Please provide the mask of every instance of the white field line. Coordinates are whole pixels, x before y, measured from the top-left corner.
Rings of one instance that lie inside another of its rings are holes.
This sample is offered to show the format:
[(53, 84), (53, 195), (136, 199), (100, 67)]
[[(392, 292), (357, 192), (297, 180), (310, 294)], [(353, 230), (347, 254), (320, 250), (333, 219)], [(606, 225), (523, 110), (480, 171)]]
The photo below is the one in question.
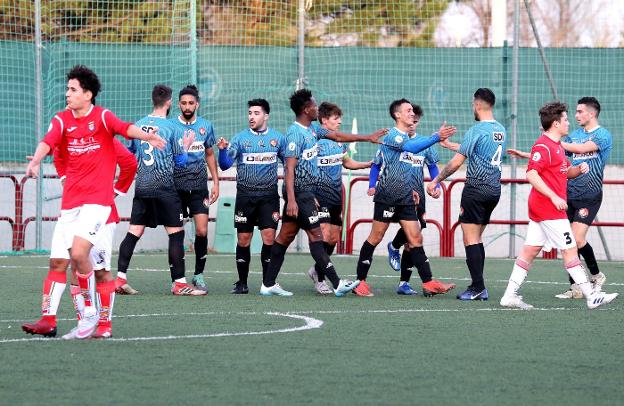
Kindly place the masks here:
[[(323, 321), (311, 317), (289, 313), (268, 312), (263, 314), (299, 320), (303, 320), (305, 323), (303, 326), (271, 330), (255, 331), (231, 332), (227, 332), (203, 334), (181, 335), (149, 336), (144, 337), (110, 338), (102, 341), (111, 342), (151, 341), (187, 339), (222, 337), (249, 336), (256, 335), (263, 335), (295, 332), (321, 328)], [(37, 341), (64, 341), (59, 338), (52, 339), (41, 337), (34, 338), (10, 339), (0, 340), (0, 344), (9, 343)], [(156, 315), (134, 315), (138, 317), (153, 317)], [(196, 315), (202, 313), (194, 313)]]
[[(10, 265), (0, 265), (0, 270), (17, 269), (48, 269), (48, 266), (32, 266)], [(523, 283), (532, 284), (557, 285), (562, 285), (569, 286), (569, 282), (542, 281), (534, 280), (527, 280)], [(211, 278), (210, 274), (225, 274), (235, 276), (235, 271), (206, 270), (204, 278), (209, 279)], [(145, 268), (131, 268), (131, 271), (150, 272), (171, 272), (167, 269)], [(369, 275), (369, 278), (377, 279), (392, 278), (397, 278), (401, 275), (397, 271), (396, 273), (387, 275)], [(462, 281), (469, 281), (472, 279), (465, 277), (437, 277), (435, 278), (441, 280)], [(307, 276), (307, 273), (303, 272), (280, 272), (280, 276)], [(502, 283), (506, 284), (509, 280), (506, 279), (502, 280), (486, 280), (490, 283)], [(608, 282), (603, 286), (624, 286), (624, 283), (612, 283)], [(258, 271), (250, 271), (250, 274), (254, 274), (261, 275), (262, 273)], [(566, 277), (562, 274), (564, 279)]]

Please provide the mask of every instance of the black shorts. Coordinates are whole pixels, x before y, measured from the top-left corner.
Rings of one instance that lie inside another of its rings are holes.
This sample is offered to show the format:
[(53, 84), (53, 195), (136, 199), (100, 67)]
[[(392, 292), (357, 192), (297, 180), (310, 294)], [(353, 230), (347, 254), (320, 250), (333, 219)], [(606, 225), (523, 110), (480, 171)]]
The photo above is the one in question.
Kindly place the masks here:
[(255, 225), (261, 230), (268, 228), (276, 229), (280, 218), (279, 213), (280, 204), (279, 199), (279, 195), (267, 196), (253, 196), (237, 194), (235, 203), (234, 216), (234, 223), (235, 227), (239, 233), (248, 233), (253, 231)]
[(342, 217), (342, 205), (330, 204), (319, 199), (319, 207), (318, 211), (319, 215), (319, 222), (323, 224), (329, 224), (338, 226), (342, 226), (343, 222)]
[(150, 228), (154, 228), (160, 225), (171, 227), (182, 227), (183, 223), (183, 218), (180, 200), (178, 195), (172, 195), (150, 198), (134, 197), (133, 200), (130, 223), (132, 225), (142, 225)]
[(377, 221), (386, 223), (399, 222), (400, 220), (411, 221), (418, 221), (419, 219), (415, 204), (403, 205), (391, 205), (379, 202), (375, 202), (374, 207), (374, 220)]
[(284, 204), (282, 220), (283, 223), (292, 222), (296, 222), (299, 227), (304, 230), (310, 230), (320, 226), (319, 217), (314, 194), (310, 192), (297, 192), (295, 197), (298, 208), (298, 215), (296, 218), (287, 215), (287, 208), (288, 202), (286, 198)]
[(466, 186), (462, 192), (459, 219), (460, 223), (485, 225), (489, 224), (491, 215), (498, 203), (501, 195), (495, 196), (485, 195), (477, 189)]
[(178, 190), (177, 192), (180, 198), (184, 218), (189, 218), (197, 214), (208, 214), (210, 202), (209, 199), (209, 193), (207, 189), (203, 190)]
[(595, 218), (601, 206), (602, 200), (602, 193), (595, 197), (596, 198), (577, 200), (569, 199), (567, 202), (568, 206), (567, 215), (570, 222), (576, 222), (591, 225)]

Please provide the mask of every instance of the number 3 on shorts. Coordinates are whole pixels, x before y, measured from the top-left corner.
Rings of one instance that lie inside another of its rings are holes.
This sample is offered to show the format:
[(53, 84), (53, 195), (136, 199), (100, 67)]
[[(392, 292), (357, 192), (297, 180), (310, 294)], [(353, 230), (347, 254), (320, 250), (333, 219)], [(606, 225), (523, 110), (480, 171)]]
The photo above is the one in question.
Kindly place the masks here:
[(572, 239), (569, 232), (564, 232), (563, 234), (565, 238), (565, 242), (567, 246), (568, 245), (572, 243)]

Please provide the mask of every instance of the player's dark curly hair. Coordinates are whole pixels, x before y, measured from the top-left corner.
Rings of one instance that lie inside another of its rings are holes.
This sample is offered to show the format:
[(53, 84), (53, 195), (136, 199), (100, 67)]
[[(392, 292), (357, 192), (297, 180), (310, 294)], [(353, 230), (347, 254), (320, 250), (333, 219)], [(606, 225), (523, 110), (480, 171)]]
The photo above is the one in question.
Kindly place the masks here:
[(332, 118), (330, 117), (335, 116), (342, 117), (343, 113), (339, 106), (333, 103), (323, 101), (319, 106), (318, 117), (319, 122), (321, 122), (325, 119)]
[(495, 104), (495, 100), (496, 100), (494, 92), (491, 89), (487, 88), (480, 88), (475, 91), (474, 95), (473, 95), (475, 100), (479, 100), (484, 102), (490, 106), (493, 107)]
[(564, 112), (567, 112), (568, 108), (566, 104), (558, 101), (554, 101), (546, 104), (539, 110), (540, 119), (542, 128), (546, 131), (550, 129), (554, 122), (560, 120)]
[(419, 118), (422, 118), (424, 114), (422, 107), (416, 104), (412, 104), (412, 106), (415, 116)]
[(92, 94), (92, 98), (91, 102), (95, 105), (95, 100), (101, 88), (100, 82), (97, 76), (94, 71), (83, 65), (75, 65), (67, 74), (67, 81), (74, 79), (80, 83), (81, 88), (85, 91), (90, 91)]
[(596, 113), (596, 117), (598, 117), (600, 113), (601, 109), (600, 103), (598, 101), (595, 97), (582, 97), (582, 98), (578, 100), (577, 104), (583, 104), (593, 109)]
[(312, 99), (312, 92), (307, 89), (301, 89), (296, 91), (291, 95), (289, 99), (290, 103), (290, 106), (292, 110), (297, 116), (303, 113), (306, 106)]
[(393, 101), (390, 105), (389, 108), (389, 113), (392, 118), (392, 119), (396, 121), (396, 117), (395, 115), (399, 110), (401, 105), (406, 103), (411, 105), (410, 101), (404, 98)]
[(266, 114), (270, 114), (270, 106), (268, 101), (264, 99), (252, 99), (247, 102), (249, 108), (256, 106), (257, 107), (261, 107)]
[(180, 100), (182, 96), (187, 95), (193, 95), (197, 102), (199, 102), (199, 91), (197, 87), (195, 85), (189, 84), (179, 91), (179, 98)]
[(171, 100), (172, 96), (172, 90), (169, 86), (162, 84), (157, 84), (152, 91), (152, 98), (153, 106), (157, 108), (164, 106), (167, 101)]

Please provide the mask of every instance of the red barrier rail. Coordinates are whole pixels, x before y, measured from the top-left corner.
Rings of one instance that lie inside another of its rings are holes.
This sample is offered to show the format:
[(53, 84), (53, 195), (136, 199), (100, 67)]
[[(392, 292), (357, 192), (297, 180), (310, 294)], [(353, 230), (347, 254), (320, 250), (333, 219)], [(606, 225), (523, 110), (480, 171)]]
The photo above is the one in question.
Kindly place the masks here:
[[(444, 251), (441, 250), (440, 256), (449, 257), (454, 257), (454, 235), (456, 230), (460, 223), (457, 221), (451, 224), (451, 210), (452, 190), (454, 186), (460, 183), (465, 183), (466, 178), (459, 178), (450, 182), (447, 191), (449, 197), (444, 199), (444, 223), (447, 233), (444, 239), (446, 243)], [(491, 220), (489, 224), (495, 224), (510, 225), (514, 224), (519, 225), (526, 225), (529, 221), (517, 220)], [(624, 222), (593, 222), (592, 226), (611, 227), (624, 227)], [(526, 184), (529, 182), (525, 179), (501, 179), (501, 184)], [(602, 185), (624, 185), (624, 180), (604, 180)], [(557, 259), (557, 250), (553, 250), (549, 253), (544, 252), (543, 257), (546, 259)]]

